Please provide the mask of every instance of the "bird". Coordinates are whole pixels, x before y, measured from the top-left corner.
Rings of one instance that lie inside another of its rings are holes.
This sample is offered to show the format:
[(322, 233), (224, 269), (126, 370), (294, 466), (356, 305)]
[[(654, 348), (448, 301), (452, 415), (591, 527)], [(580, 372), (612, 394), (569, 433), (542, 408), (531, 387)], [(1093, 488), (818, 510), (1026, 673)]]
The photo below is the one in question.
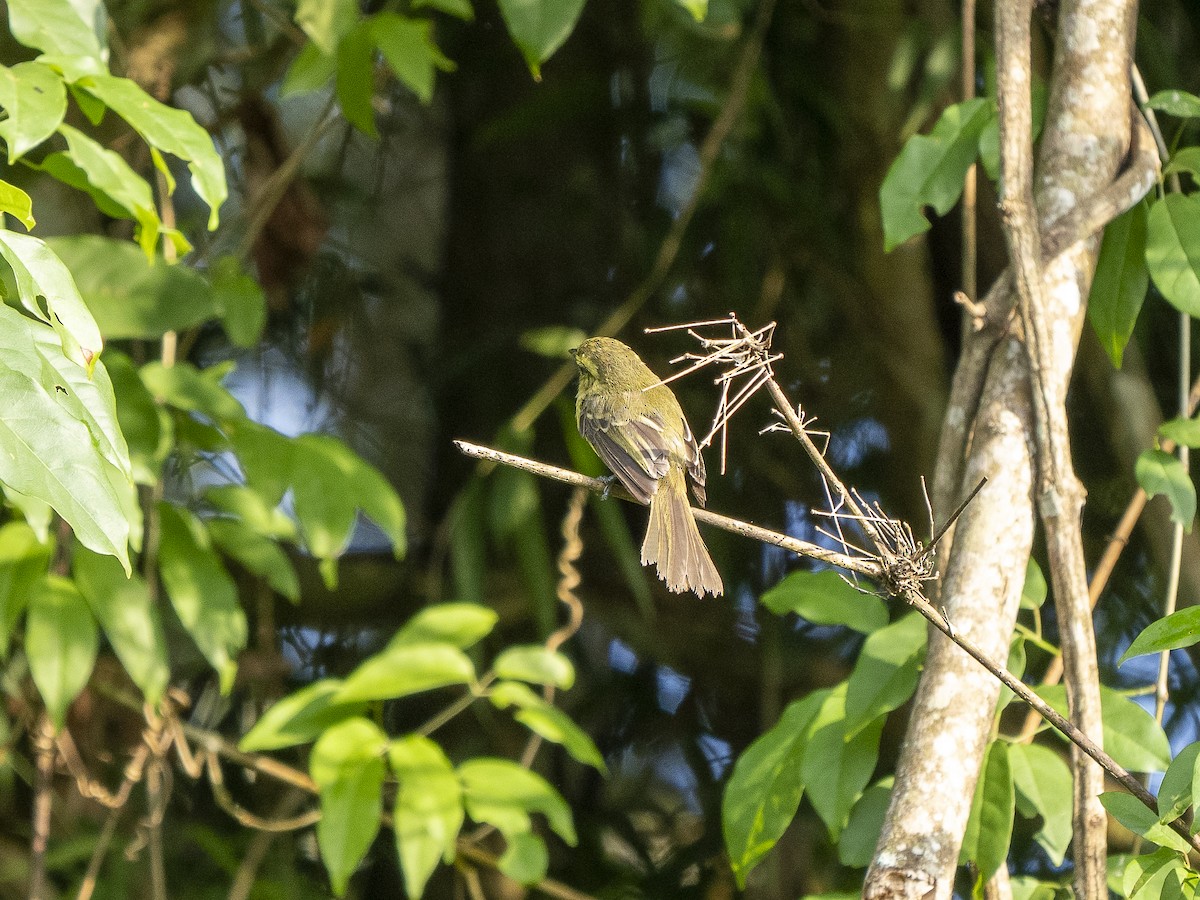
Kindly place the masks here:
[(700, 507), (706, 503), (704, 458), (678, 400), (630, 347), (611, 337), (592, 337), (570, 351), (580, 372), (575, 415), (580, 432), (623, 486), (637, 501), (650, 506), (649, 522), (641, 550), (642, 565), (655, 564), (659, 576), (671, 592), (722, 595), (722, 580), (700, 535), (687, 496), (688, 481)]

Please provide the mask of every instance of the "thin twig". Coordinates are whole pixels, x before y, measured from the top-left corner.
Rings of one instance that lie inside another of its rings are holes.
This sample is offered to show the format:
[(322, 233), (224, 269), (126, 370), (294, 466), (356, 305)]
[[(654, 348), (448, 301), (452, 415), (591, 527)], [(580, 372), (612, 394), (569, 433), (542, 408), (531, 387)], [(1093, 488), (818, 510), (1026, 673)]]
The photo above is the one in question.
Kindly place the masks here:
[(46, 851), (48, 847), (52, 806), (52, 783), (54, 764), (54, 728), (47, 713), (43, 713), (38, 721), (34, 737), (34, 748), (36, 756), (36, 776), (33, 809), (29, 887), (29, 897), (33, 900), (43, 900), (47, 895)]

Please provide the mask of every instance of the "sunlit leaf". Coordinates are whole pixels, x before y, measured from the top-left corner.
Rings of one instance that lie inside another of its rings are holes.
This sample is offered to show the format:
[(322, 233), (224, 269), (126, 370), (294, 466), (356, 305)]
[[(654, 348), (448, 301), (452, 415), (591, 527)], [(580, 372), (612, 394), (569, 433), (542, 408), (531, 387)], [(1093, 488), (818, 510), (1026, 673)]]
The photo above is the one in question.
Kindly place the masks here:
[(364, 702), (344, 703), (335, 699), (343, 683), (338, 679), (322, 679), (304, 687), (281, 699), (269, 707), (239, 743), (239, 748), (246, 752), (261, 752), (293, 746), (311, 741), (334, 724), (362, 714), (368, 705)]
[(1012, 773), (1009, 765), (1008, 744), (996, 739), (989, 744), (977, 783), (971, 811), (960, 852), (960, 862), (973, 862), (978, 868), (980, 882), (987, 882), (1007, 858), (1014, 814), (1014, 791)]
[(886, 607), (880, 598), (857, 590), (831, 568), (819, 572), (797, 571), (791, 573), (761, 596), (760, 602), (777, 615), (793, 611), (810, 622), (823, 625), (844, 625), (866, 635), (887, 624), (888, 616)]
[(0, 213), (10, 214), (29, 230), (35, 226), (35, 221), (32, 214), (32, 202), (30, 197), (22, 190), (6, 181), (0, 180)]
[[(1150, 713), (1131, 699), (1116, 691), (1100, 685), (1104, 748), (1120, 765), (1132, 771), (1141, 772), (1165, 771), (1170, 761), (1170, 747), (1162, 728)], [(1065, 688), (1060, 685), (1038, 687), (1037, 694), (1062, 715), (1068, 716)]]
[(1122, 882), (1122, 894), (1130, 900), (1183, 900), (1184, 895), (1180, 888), (1189, 871), (1177, 851), (1163, 847), (1152, 853), (1130, 858), (1125, 867)]
[(847, 691), (844, 682), (831, 691), (809, 726), (808, 744), (801, 764), (802, 773), (810, 801), (828, 829), (831, 838), (836, 840), (847, 821), (851, 810), (869, 781), (877, 763), (880, 738), (884, 722), (883, 718), (874, 719), (850, 736), (846, 730), (845, 708)]
[(540, 68), (566, 40), (572, 32), (584, 5), (584, 0), (500, 0), (499, 5), (502, 16), (513, 40), (521, 51), (530, 70), (536, 80), (540, 80)]
[(1125, 347), (1131, 337), (1147, 291), (1149, 274), (1146, 263), (1147, 207), (1145, 203), (1139, 203), (1106, 226), (1088, 304), (1088, 318), (1102, 346), (1115, 367), (1120, 368)]
[(1200, 199), (1173, 192), (1152, 204), (1148, 215), (1145, 257), (1150, 276), (1166, 300), (1181, 311), (1193, 317), (1200, 316)]
[(413, 0), (412, 9), (431, 8), (466, 21), (472, 21), (474, 17), (474, 11), (470, 0)]
[(399, 787), (393, 812), (396, 846), (408, 897), (421, 897), (429, 877), (440, 861), (452, 862), (456, 852), (456, 840), (464, 819), (462, 791), (457, 775), (442, 749), (429, 738), (417, 734), (393, 740), (388, 749), (388, 762), (399, 783)]
[(1196, 491), (1186, 469), (1178, 458), (1159, 449), (1150, 449), (1140, 453), (1135, 465), (1135, 477), (1150, 498), (1163, 493), (1171, 503), (1172, 520), (1182, 525), (1185, 531), (1190, 533), (1196, 512)]
[(577, 761), (595, 768), (603, 774), (607, 774), (607, 768), (603, 756), (590, 737), (562, 710), (546, 701), (521, 682), (502, 681), (493, 686), (488, 696), (497, 708), (518, 707), (514, 718), (544, 739), (560, 745)]
[(1200, 641), (1200, 607), (1192, 606), (1177, 611), (1169, 615), (1151, 622), (1135, 639), (1119, 660), (1122, 663), (1128, 659), (1145, 654), (1174, 650), (1193, 645)]
[(492, 609), (478, 604), (466, 603), (444, 603), (423, 608), (411, 617), (390, 641), (389, 646), (400, 646), (423, 643), (449, 643), (461, 649), (469, 648), (492, 632), (500, 616)]
[(298, 0), (294, 17), (296, 22), (325, 55), (334, 55), (342, 39), (351, 31), (359, 18), (357, 0)]
[(50, 575), (35, 583), (29, 597), (25, 639), (25, 647), (31, 674), (55, 727), (61, 729), (65, 724), (67, 709), (89, 680), (95, 662), (99, 642), (96, 622), (74, 583), (62, 577)]
[(1027, 563), (1027, 567), (1019, 606), (1023, 609), (1039, 609), (1044, 603), (1048, 595), (1048, 586), (1040, 567), (1034, 559), (1030, 558)]
[(390, 646), (361, 663), (346, 680), (338, 694), (338, 702), (392, 699), (451, 685), (471, 683), (475, 677), (474, 667), (469, 658), (453, 645), (437, 643)]
[(1162, 847), (1167, 847), (1186, 854), (1190, 849), (1190, 843), (1166, 825), (1159, 823), (1156, 813), (1144, 805), (1140, 800), (1125, 792), (1105, 792), (1100, 795), (1100, 799), (1106, 810), (1131, 831)]
[(1192, 419), (1176, 418), (1159, 425), (1158, 434), (1162, 439), (1174, 441), (1178, 445), (1182, 445), (1194, 448), (1200, 447), (1200, 419)]
[(22, 62), (12, 67), (0, 66), (0, 105), (8, 115), (0, 124), (0, 136), (8, 146), (8, 161), (11, 166), (16, 160), (51, 136), (62, 122), (66, 109), (66, 91), (61, 78), (53, 69), (39, 62)]
[(1200, 117), (1200, 97), (1182, 90), (1172, 89), (1157, 92), (1149, 98), (1146, 105), (1151, 108), (1179, 118), (1193, 118)]
[(507, 679), (554, 686), (568, 690), (574, 683), (574, 668), (570, 660), (559, 652), (550, 650), (541, 645), (509, 646), (496, 659), (493, 667), (498, 677)]
[(385, 61), (399, 80), (425, 104), (432, 100), (436, 69), (451, 70), (455, 67), (440, 51), (433, 39), (433, 23), (427, 19), (413, 19), (386, 10), (370, 19), (371, 35)]
[(207, 524), (213, 539), (223, 552), (248, 571), (264, 579), (272, 590), (295, 604), (300, 600), (300, 584), (294, 565), (277, 543), (240, 522), (230, 519), (213, 519)]
[(77, 58), (76, 64), (97, 72), (104, 71), (107, 66), (107, 49), (102, 42), (105, 33), (106, 19), (103, 5), (97, 0), (8, 0), (7, 5), (10, 30), (18, 42), (51, 55)]
[(372, 100), (374, 93), (374, 52), (369, 24), (365, 21), (360, 23), (342, 38), (338, 46), (336, 65), (336, 93), (343, 117), (365, 135), (372, 137), (378, 137)]
[(507, 876), (520, 884), (533, 884), (542, 880), (548, 868), (549, 857), (545, 842), (537, 835), (531, 832), (520, 832), (507, 839), (507, 847), (497, 863), (499, 869)]
[(201, 413), (215, 422), (237, 421), (245, 417), (245, 411), (241, 404), (220, 382), (221, 373), (212, 369), (201, 371), (188, 362), (179, 362), (171, 366), (165, 366), (155, 360), (146, 364), (139, 370), (143, 382), (149, 391), (159, 400), (185, 411)]
[(1200, 147), (1196, 146), (1180, 148), (1172, 156), (1170, 162), (1163, 171), (1164, 177), (1174, 174), (1185, 173), (1189, 174), (1195, 179), (1200, 180)]
[(542, 777), (507, 759), (477, 758), (463, 763), (458, 770), (464, 793), (466, 812), (477, 822), (491, 824), (508, 839), (531, 830), (530, 813), (544, 814), (551, 829), (569, 845), (576, 846), (577, 840), (570, 808), (560, 794)]
[(912, 611), (894, 623), (869, 634), (847, 683), (845, 733), (851, 737), (871, 721), (887, 714), (907, 701), (915, 688), (925, 653), (927, 638), (927, 626), (924, 618)]
[(1157, 798), (1159, 821), (1165, 823), (1170, 822), (1182, 815), (1195, 800), (1193, 791), (1197, 762), (1200, 757), (1200, 742), (1193, 742), (1182, 749), (1171, 762), (1161, 782)]

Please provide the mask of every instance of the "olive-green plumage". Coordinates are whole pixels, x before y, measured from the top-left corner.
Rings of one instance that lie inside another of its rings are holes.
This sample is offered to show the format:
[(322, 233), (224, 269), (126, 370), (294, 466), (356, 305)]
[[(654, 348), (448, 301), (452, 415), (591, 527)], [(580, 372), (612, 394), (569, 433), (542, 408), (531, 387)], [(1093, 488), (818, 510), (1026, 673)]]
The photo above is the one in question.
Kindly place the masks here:
[(677, 399), (666, 385), (655, 386), (659, 380), (631, 348), (613, 338), (591, 338), (572, 351), (579, 369), (577, 416), (579, 430), (634, 498), (650, 505), (649, 525), (641, 550), (642, 564), (655, 563), (660, 577), (671, 591), (722, 594), (722, 580), (700, 536), (687, 497), (688, 476), (699, 505), (705, 505), (705, 466), (698, 446)]

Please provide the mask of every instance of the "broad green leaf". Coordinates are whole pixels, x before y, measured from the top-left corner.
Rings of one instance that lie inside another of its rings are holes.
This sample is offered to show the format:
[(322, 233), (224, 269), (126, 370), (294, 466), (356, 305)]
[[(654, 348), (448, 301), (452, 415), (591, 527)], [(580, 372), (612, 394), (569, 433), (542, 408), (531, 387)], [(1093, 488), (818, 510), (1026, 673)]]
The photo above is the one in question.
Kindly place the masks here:
[(215, 148), (211, 137), (188, 112), (167, 106), (154, 99), (131, 80), (104, 74), (86, 76), (77, 85), (110, 108), (125, 120), (151, 147), (178, 157), (187, 163), (195, 192), (210, 206), (209, 229), (215, 229), (219, 221), (218, 210), (228, 195), (222, 158)]
[(390, 647), (362, 662), (346, 680), (336, 698), (341, 702), (392, 699), (455, 684), (470, 684), (475, 678), (474, 666), (469, 658), (459, 649), (448, 644), (428, 643)]
[(679, 6), (689, 13), (696, 22), (703, 22), (707, 14), (708, 8), (708, 0), (676, 0)]
[(23, 522), (11, 521), (0, 526), (0, 658), (7, 658), (12, 631), (27, 607), (29, 595), (34, 584), (45, 576), (53, 551), (51, 544), (41, 542), (33, 529)]
[(567, 39), (572, 32), (584, 5), (584, 0), (499, 0), (500, 11), (511, 37), (521, 51), (535, 80), (540, 80), (540, 68)]
[(1183, 445), (1193, 448), (1200, 447), (1200, 419), (1192, 419), (1176, 418), (1161, 424), (1157, 432), (1160, 438), (1173, 441), (1178, 445)]
[(851, 737), (872, 721), (896, 709), (908, 700), (916, 686), (927, 643), (927, 626), (924, 618), (912, 611), (894, 623), (873, 632), (868, 636), (847, 683), (845, 734)]
[(1179, 817), (1194, 803), (1193, 790), (1197, 761), (1200, 756), (1200, 742), (1193, 742), (1185, 747), (1171, 762), (1160, 785), (1157, 799), (1160, 822), (1167, 823)]
[(1135, 639), (1119, 660), (1120, 663), (1137, 656), (1183, 648), (1200, 642), (1200, 607), (1193, 606), (1182, 609), (1150, 623)]
[(1104, 349), (1115, 367), (1120, 368), (1124, 349), (1131, 337), (1146, 294), (1149, 274), (1146, 263), (1147, 209), (1146, 203), (1139, 203), (1106, 226), (1088, 304), (1088, 318)]
[(1031, 558), (1027, 563), (1027, 568), (1019, 606), (1023, 609), (1039, 609), (1044, 603), (1048, 594), (1047, 582), (1036, 561)]
[(866, 868), (873, 859), (890, 799), (894, 779), (890, 776), (869, 787), (863, 793), (851, 812), (849, 820), (837, 843), (838, 859), (843, 865), (858, 868)]
[(203, 414), (211, 420), (220, 423), (239, 420), (245, 418), (245, 412), (240, 402), (219, 382), (225, 373), (211, 369), (200, 371), (189, 362), (180, 362), (170, 366), (164, 366), (155, 360), (140, 368), (141, 378), (149, 391), (161, 402), (165, 402), (179, 409)]
[(831, 839), (837, 840), (848, 819), (851, 809), (869, 782), (878, 758), (879, 743), (884, 721), (881, 717), (862, 727), (852, 736), (847, 735), (845, 727), (846, 682), (832, 689), (809, 726), (807, 748), (801, 764), (801, 770), (811, 803), (828, 828)]
[(222, 311), (207, 280), (188, 267), (151, 261), (131, 243), (94, 235), (76, 235), (51, 240), (50, 245), (73, 273), (84, 301), (95, 316), (102, 334), (109, 339), (128, 338), (156, 340), (169, 331), (181, 331), (214, 318)]
[(980, 882), (987, 882), (1007, 858), (1014, 815), (1014, 797), (1013, 776), (1009, 765), (1008, 744), (997, 739), (988, 746), (973, 800), (971, 812), (960, 851), (960, 862), (973, 862), (977, 867)]
[(127, 449), (117, 426), (112, 388), (102, 365), (97, 365), (89, 379), (87, 369), (63, 357), (59, 341), (52, 331), (0, 303), (0, 392), (6, 401), (0, 419), (0, 482), (9, 490), (50, 505), (70, 524), (81, 542), (90, 549), (116, 556), (128, 570), (128, 547), (137, 513)]
[(116, 402), (117, 419), (122, 433), (128, 441), (132, 475), (137, 484), (152, 485), (158, 481), (163, 463), (171, 450), (171, 421), (165, 410), (159, 407), (146, 389), (129, 357), (107, 348), (102, 358), (111, 380)]
[(295, 541), (299, 536), (295, 522), (277, 506), (268, 505), (261, 493), (243, 485), (226, 484), (208, 488), (204, 494), (204, 499), (220, 510), (236, 516), (248, 527), (258, 533), (279, 540)]
[(544, 877), (548, 868), (549, 860), (548, 851), (543, 840), (532, 832), (522, 832), (513, 835), (507, 842), (507, 847), (497, 864), (501, 872), (518, 883), (529, 885), (541, 881)]
[(1009, 745), (1009, 760), (1014, 783), (1017, 808), (1025, 818), (1042, 817), (1043, 823), (1033, 837), (1042, 846), (1055, 866), (1061, 865), (1072, 836), (1072, 799), (1070, 770), (1060, 754), (1037, 744), (1015, 744)]
[(1163, 847), (1152, 853), (1134, 857), (1126, 863), (1122, 884), (1123, 894), (1130, 900), (1172, 900), (1183, 896), (1179, 889), (1188, 871), (1178, 852)]
[(468, 22), (474, 20), (474, 11), (470, 0), (413, 0), (412, 9), (431, 8)]
[(960, 197), (966, 171), (975, 160), (980, 135), (986, 125), (995, 115), (991, 102), (983, 97), (947, 107), (929, 135), (918, 135), (910, 138), (889, 170), (880, 189), (880, 201), (885, 239), (885, 249), (889, 251), (913, 236), (927, 231), (930, 225), (923, 213), (923, 207), (930, 206), (940, 215), (947, 213)]
[(332, 55), (337, 51), (339, 43), (352, 29), (358, 20), (358, 5), (356, 0), (298, 0), (294, 20), (325, 55)]
[(447, 643), (462, 649), (470, 648), (491, 633), (499, 618), (495, 611), (482, 605), (470, 603), (444, 603), (423, 608), (411, 617), (388, 644), (393, 647), (422, 643)]
[(8, 115), (0, 124), (0, 136), (7, 144), (9, 165), (52, 135), (62, 121), (66, 110), (66, 91), (61, 78), (53, 69), (39, 62), (22, 62), (12, 67), (0, 66), (0, 105)]
[(594, 767), (603, 774), (607, 775), (607, 767), (602, 755), (590, 737), (562, 710), (546, 701), (521, 682), (501, 681), (494, 686), (489, 693), (489, 699), (497, 708), (518, 707), (514, 718), (544, 739), (560, 745), (578, 762)]
[(382, 807), (382, 791), (386, 768), (383, 756), (388, 744), (386, 735), (375, 724), (364, 718), (353, 718), (337, 724), (328, 729), (314, 745), (309, 764), (310, 774), (319, 790), (322, 817), (317, 826), (317, 839), (322, 859), (329, 873), (332, 889), (337, 896), (344, 894), (350, 878), (366, 853), (379, 830)]
[[(1165, 734), (1152, 715), (1131, 699), (1116, 691), (1100, 685), (1104, 748), (1120, 765), (1134, 772), (1148, 772), (1165, 771), (1170, 761), (1170, 748)], [(1038, 687), (1036, 693), (1062, 715), (1068, 716), (1065, 687), (1058, 685)]]
[(73, 553), (73, 573), (79, 589), (100, 624), (114, 651), (132, 680), (142, 692), (148, 703), (155, 704), (160, 700), (170, 680), (166, 641), (157, 607), (152, 600), (147, 584), (136, 572), (128, 577), (114, 558), (97, 554), (78, 546)]
[(801, 771), (801, 764), (807, 744), (809, 726), (829, 694), (828, 690), (820, 690), (788, 705), (777, 723), (756, 739), (738, 758), (723, 794), (721, 819), (731, 867), (740, 888), (744, 888), (748, 874), (776, 844), (796, 814), (805, 786)]
[(52, 326), (63, 339), (63, 350), (66, 355), (89, 369), (102, 347), (102, 338), (95, 320), (80, 296), (69, 270), (48, 246), (38, 238), (0, 229), (0, 254), (11, 269), (18, 297), (23, 308), (34, 317)]
[(274, 703), (239, 742), (239, 748), (246, 752), (259, 752), (286, 748), (311, 741), (330, 727), (342, 721), (362, 714), (368, 705), (364, 702), (345, 703), (334, 700), (343, 683), (338, 679), (322, 679), (304, 687)]
[(1200, 117), (1200, 97), (1184, 91), (1174, 89), (1157, 92), (1148, 99), (1147, 106), (1158, 111), (1164, 112), (1179, 118), (1195, 118)]
[(238, 347), (253, 348), (259, 340), (266, 323), (266, 300), (262, 289), (256, 281), (246, 273), (237, 259), (231, 256), (226, 256), (219, 259), (212, 269), (212, 296), (221, 316), (223, 325), (232, 342)]
[(1171, 520), (1183, 526), (1184, 530), (1190, 533), (1196, 513), (1196, 491), (1186, 469), (1178, 458), (1161, 450), (1151, 449), (1140, 453), (1135, 465), (1135, 476), (1139, 484), (1151, 498), (1160, 494), (1167, 496), (1172, 508)]
[(587, 334), (580, 329), (564, 326), (546, 326), (525, 331), (520, 336), (519, 343), (522, 348), (538, 355), (554, 359), (567, 358), (569, 350), (577, 347), (587, 338)]
[(1190, 843), (1163, 824), (1159, 823), (1156, 813), (1148, 808), (1139, 800), (1128, 793), (1120, 792), (1105, 792), (1100, 795), (1100, 799), (1106, 810), (1128, 829), (1154, 843), (1184, 853), (1190, 852)]
[(36, 225), (32, 213), (32, 202), (30, 197), (22, 190), (6, 181), (0, 180), (0, 212), (12, 215), (27, 229), (31, 229)]
[(1180, 149), (1172, 155), (1170, 162), (1163, 172), (1164, 177), (1174, 174), (1188, 173), (1200, 183), (1200, 147), (1192, 146)]
[[(52, 56), (78, 57), (77, 64), (98, 72), (107, 69), (108, 52), (101, 39), (106, 21), (103, 6), (94, 0), (90, 2), (75, 0), (8, 0), (7, 5), (10, 30), (18, 42)], [(85, 19), (85, 13), (91, 12), (91, 20)]]
[(211, 548), (203, 525), (189, 512), (164, 502), (158, 505), (161, 537), (160, 544), (159, 570), (168, 596), (180, 621), (204, 656), (219, 675), (222, 692), (229, 693), (236, 673), (238, 653), (245, 647), (247, 638), (247, 621), (239, 602), (236, 587), (217, 555)]
[(107, 149), (85, 134), (64, 123), (58, 129), (68, 143), (67, 158), (85, 174), (91, 188), (105, 196), (125, 212), (125, 217), (135, 220), (139, 226), (139, 243), (149, 262), (153, 262), (161, 223), (150, 186), (119, 154)]
[(208, 527), (213, 539), (221, 550), (248, 571), (264, 579), (272, 590), (294, 603), (300, 600), (300, 584), (295, 568), (287, 554), (271, 539), (256, 532), (243, 523), (230, 519), (213, 519), (208, 522)]
[(1067, 894), (1064, 886), (1053, 882), (1041, 881), (1032, 876), (1015, 875), (1010, 877), (1009, 882), (1012, 896), (1012, 900), (1059, 900)]
[(379, 471), (365, 461), (339, 440), (327, 435), (309, 434), (295, 439), (292, 478), (296, 512), (309, 550), (320, 559), (334, 559), (346, 550), (352, 535), (356, 513), (359, 509), (376, 524), (392, 542), (396, 558), (402, 558), (406, 548), (405, 521), (404, 511), (396, 492)]
[(378, 137), (372, 100), (374, 93), (374, 54), (369, 23), (363, 20), (342, 38), (338, 46), (336, 73), (336, 93), (343, 117), (365, 135), (374, 138)]
[(310, 41), (303, 46), (290, 65), (285, 75), (280, 91), (280, 96), (285, 98), (298, 94), (309, 92), (322, 87), (334, 77), (337, 67), (337, 57), (334, 53), (325, 54), (315, 42)]
[(861, 592), (848, 583), (833, 569), (818, 572), (798, 571), (791, 573), (761, 596), (760, 602), (770, 610), (779, 615), (792, 612), (815, 624), (828, 625), (842, 625), (867, 635), (888, 623), (887, 607), (879, 597)]
[(536, 812), (545, 816), (551, 829), (569, 845), (576, 846), (577, 840), (570, 808), (560, 794), (540, 776), (509, 760), (494, 758), (476, 758), (459, 765), (458, 773), (463, 788), (466, 811), (476, 822), (491, 824), (511, 841), (514, 835), (531, 832), (530, 814)]
[(370, 19), (372, 39), (386, 62), (398, 79), (426, 105), (432, 100), (436, 69), (453, 70), (454, 66), (440, 51), (433, 39), (433, 23), (427, 19), (415, 19), (384, 11)]
[(426, 737), (414, 734), (391, 741), (388, 750), (388, 761), (399, 785), (393, 812), (395, 839), (407, 896), (417, 899), (421, 896), (429, 877), (440, 861), (452, 862), (456, 853), (456, 840), (464, 819), (462, 790), (455, 771), (439, 745)]
[(1169, 194), (1151, 205), (1147, 223), (1146, 261), (1150, 276), (1166, 300), (1182, 312), (1194, 317), (1200, 316), (1200, 200), (1181, 194)]
[(548, 649), (540, 645), (512, 646), (503, 651), (494, 661), (494, 669), (498, 677), (507, 679), (554, 686), (568, 690), (574, 683), (575, 674), (573, 666), (569, 659), (560, 653)]
[(294, 440), (267, 426), (246, 419), (226, 424), (248, 486), (261, 496), (264, 503), (270, 508), (277, 506), (292, 481), (295, 452)]
[(82, 596), (72, 582), (59, 576), (48, 575), (34, 584), (29, 596), (25, 640), (25, 647), (31, 674), (55, 727), (59, 730), (64, 726), (68, 707), (87, 683), (95, 663), (99, 640), (96, 624)]

